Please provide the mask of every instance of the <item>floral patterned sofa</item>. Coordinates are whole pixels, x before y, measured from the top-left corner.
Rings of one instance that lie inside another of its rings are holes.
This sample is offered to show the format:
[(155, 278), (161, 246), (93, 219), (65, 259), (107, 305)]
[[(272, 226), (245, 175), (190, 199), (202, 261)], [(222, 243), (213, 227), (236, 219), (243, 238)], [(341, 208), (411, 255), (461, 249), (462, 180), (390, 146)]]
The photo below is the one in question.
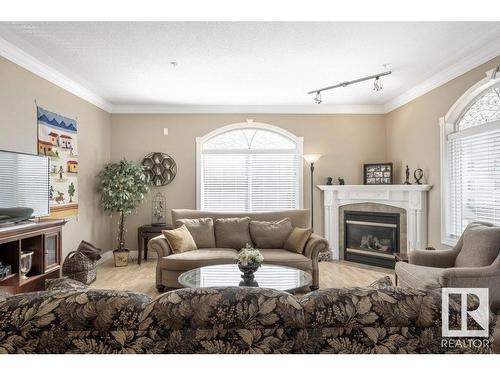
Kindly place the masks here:
[[(428, 291), (396, 288), (384, 282), (365, 288), (331, 289), (319, 290), (298, 298), (287, 293), (269, 289), (236, 287), (175, 290), (161, 295), (153, 300), (144, 294), (112, 290), (87, 289), (85, 285), (66, 279), (52, 281), (46, 291), (0, 297), (0, 353), (398, 353), (489, 352), (488, 348), (444, 349), (441, 345), (440, 295)], [(460, 312), (452, 306), (451, 321), (458, 319)], [(496, 323), (491, 313), (491, 328)]]

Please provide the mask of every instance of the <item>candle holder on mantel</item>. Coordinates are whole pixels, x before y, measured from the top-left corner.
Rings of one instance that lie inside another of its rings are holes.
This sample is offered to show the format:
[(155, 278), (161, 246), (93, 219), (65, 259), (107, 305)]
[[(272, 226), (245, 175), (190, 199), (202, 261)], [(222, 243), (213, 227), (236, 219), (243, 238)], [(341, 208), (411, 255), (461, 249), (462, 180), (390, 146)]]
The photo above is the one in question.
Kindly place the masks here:
[(162, 226), (166, 225), (166, 197), (158, 191), (153, 197), (152, 206), (152, 226)]

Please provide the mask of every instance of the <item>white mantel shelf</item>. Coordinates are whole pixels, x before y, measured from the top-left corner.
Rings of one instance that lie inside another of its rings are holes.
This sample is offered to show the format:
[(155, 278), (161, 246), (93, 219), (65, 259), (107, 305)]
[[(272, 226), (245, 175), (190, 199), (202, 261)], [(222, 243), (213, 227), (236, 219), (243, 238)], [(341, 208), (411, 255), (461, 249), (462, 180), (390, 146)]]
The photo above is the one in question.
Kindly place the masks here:
[(324, 192), (323, 203), (324, 201), (324, 223), (325, 237), (330, 243), (332, 255), (332, 259), (336, 260), (340, 259), (339, 246), (339, 207), (349, 204), (356, 203), (378, 203), (401, 208), (406, 210), (407, 215), (407, 250), (420, 249), (427, 247), (427, 192), (432, 189), (432, 185), (406, 185), (318, 185), (317, 187)]
[(375, 192), (383, 192), (404, 191), (408, 192), (417, 191), (428, 191), (432, 189), (432, 185), (406, 185), (403, 184), (399, 185), (317, 185), (318, 188), (324, 191), (352, 191)]

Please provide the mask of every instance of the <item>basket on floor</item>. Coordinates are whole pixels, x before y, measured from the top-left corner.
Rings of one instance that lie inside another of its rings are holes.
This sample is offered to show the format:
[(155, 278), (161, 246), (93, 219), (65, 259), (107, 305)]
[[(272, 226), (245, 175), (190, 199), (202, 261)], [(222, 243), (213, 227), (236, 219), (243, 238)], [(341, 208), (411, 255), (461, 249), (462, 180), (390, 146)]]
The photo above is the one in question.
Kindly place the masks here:
[(62, 270), (63, 276), (66, 276), (74, 280), (76, 280), (88, 285), (96, 280), (96, 268), (97, 262), (96, 260), (92, 260), (82, 253), (78, 251), (71, 251), (66, 257), (63, 263)]

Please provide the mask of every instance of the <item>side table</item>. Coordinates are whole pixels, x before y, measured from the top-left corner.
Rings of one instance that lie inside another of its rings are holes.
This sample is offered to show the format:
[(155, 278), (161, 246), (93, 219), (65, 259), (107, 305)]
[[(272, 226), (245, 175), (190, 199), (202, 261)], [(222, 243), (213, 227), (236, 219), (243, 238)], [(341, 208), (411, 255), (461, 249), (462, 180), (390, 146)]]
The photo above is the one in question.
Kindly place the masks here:
[[(408, 263), (408, 254), (406, 253), (396, 253), (394, 254), (395, 258), (395, 262), (403, 262)], [(395, 279), (396, 287), (398, 284), (398, 278), (396, 273), (395, 275)]]
[(144, 225), (138, 228), (138, 235), (137, 233), (138, 241), (138, 264), (140, 265), (142, 261), (142, 254), (144, 251), (144, 260), (147, 260), (147, 254), (148, 250), (147, 245), (149, 240), (161, 234), (163, 229), (164, 230), (174, 229), (174, 226), (169, 224), (162, 226), (154, 225), (148, 224), (150, 225)]

